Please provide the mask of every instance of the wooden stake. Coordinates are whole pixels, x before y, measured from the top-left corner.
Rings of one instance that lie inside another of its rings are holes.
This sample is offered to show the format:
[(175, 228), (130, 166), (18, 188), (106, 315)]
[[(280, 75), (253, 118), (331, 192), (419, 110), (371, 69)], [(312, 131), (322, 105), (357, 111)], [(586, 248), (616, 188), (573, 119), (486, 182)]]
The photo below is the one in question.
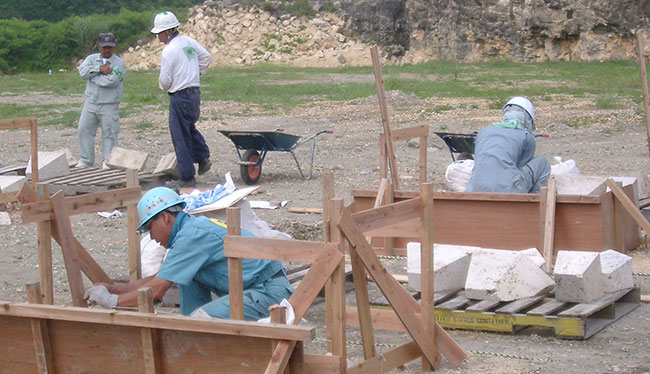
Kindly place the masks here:
[[(127, 207), (128, 232), (129, 274), (129, 278), (131, 282), (134, 282), (141, 278), (140, 249), (140, 239), (136, 230), (139, 225), (139, 219), (137, 209), (135, 204), (129, 204)], [(139, 186), (138, 170), (132, 169), (126, 169), (126, 188)]]
[[(42, 302), (46, 304), (53, 304), (53, 285), (52, 262), (52, 230), (51, 221), (42, 221), (37, 223), (38, 249), (38, 256), (40, 288)], [(44, 200), (49, 199), (49, 184), (39, 183), (37, 186), (37, 192), (40, 200)]]
[[(38, 372), (42, 374), (54, 374), (55, 372), (52, 358), (52, 354), (47, 320), (34, 318), (30, 318), (30, 323), (32, 331), (32, 336), (36, 357), (36, 363), (38, 368)], [(41, 304), (41, 291), (38, 283), (26, 284), (28, 303)]]
[(543, 256), (545, 260), (546, 273), (551, 273), (553, 264), (554, 248), (554, 234), (555, 218), (556, 196), (556, 182), (554, 178), (549, 178), (548, 182), (546, 199), (544, 223)]
[[(244, 320), (244, 315), (242, 269), (242, 262), (241, 258), (228, 257), (228, 267), (230, 311), (230, 318), (234, 320), (236, 319), (240, 320)], [(241, 220), (240, 209), (235, 207), (227, 208), (227, 235), (240, 236), (241, 234)]]
[[(145, 374), (158, 374), (162, 373), (162, 366), (158, 338), (158, 334), (156, 329), (148, 328), (141, 328), (141, 333), (143, 349), (145, 370)], [(138, 289), (138, 312), (154, 314), (153, 293), (150, 287)]]
[(614, 180), (608, 179), (605, 183), (612, 191), (616, 197), (621, 203), (625, 209), (632, 217), (643, 229), (646, 233), (650, 233), (650, 222), (646, 219), (633, 202), (618, 185)]
[[(433, 253), (434, 239), (433, 193), (432, 184), (423, 184), (420, 184), (420, 203), (422, 207), (421, 218), (421, 233), (420, 237), (421, 249), (420, 257), (421, 261), (421, 300), (422, 322), (427, 333), (434, 338), (435, 344), (435, 334), (434, 325), (435, 321), (434, 312), (434, 275), (433, 268), (434, 257)], [(434, 368), (429, 361), (423, 358), (422, 363), (423, 371), (428, 371)]]
[(641, 79), (642, 83), (644, 108), (647, 136), (649, 151), (650, 153), (650, 103), (646, 69), (645, 60), (645, 51), (642, 33), (639, 29), (636, 34), (637, 40), (637, 49), (640, 66)]
[[(345, 359), (346, 355), (345, 312), (345, 260), (342, 256), (338, 265), (327, 282), (325, 288), (325, 294), (326, 304), (329, 306), (326, 311), (326, 322), (330, 322), (326, 327), (327, 331), (327, 335), (330, 339), (330, 351), (333, 355), (341, 358), (340, 365), (342, 370), (347, 366)], [(343, 206), (343, 200), (339, 199), (332, 199), (330, 207), (331, 220), (330, 233), (330, 237), (333, 242), (338, 244), (338, 249), (343, 256), (345, 250), (338, 222)]]
[(373, 69), (377, 90), (380, 109), (385, 137), (384, 137), (388, 159), (388, 162), (390, 167), (392, 183), (395, 189), (399, 189), (399, 185), (398, 178), (396, 160), (394, 152), (392, 136), (389, 121), (382, 74), (381, 71), (381, 64), (379, 58), (378, 48), (376, 46), (371, 49), (371, 57), (373, 65)]

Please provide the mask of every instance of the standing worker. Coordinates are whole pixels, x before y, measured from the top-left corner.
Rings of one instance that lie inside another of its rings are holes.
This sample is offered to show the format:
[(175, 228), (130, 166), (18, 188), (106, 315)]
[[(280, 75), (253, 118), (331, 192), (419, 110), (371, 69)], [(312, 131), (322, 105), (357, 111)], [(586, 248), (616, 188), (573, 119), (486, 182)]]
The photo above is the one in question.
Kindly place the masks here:
[[(139, 232), (149, 231), (153, 239), (161, 243), (169, 250), (158, 273), (131, 283), (119, 285), (98, 284), (86, 290), (85, 297), (88, 301), (109, 309), (118, 306), (137, 306), (138, 289), (142, 287), (151, 287), (154, 299), (161, 298), (173, 283), (178, 283), (181, 313), (185, 315), (208, 315), (212, 317), (225, 319), (229, 318), (228, 260), (224, 255), (223, 238), (227, 231), (223, 223), (203, 216), (194, 216), (186, 214), (182, 210), (185, 204), (176, 192), (166, 187), (156, 187), (146, 192), (137, 204), (137, 208), (140, 219)], [(290, 297), (293, 290), (279, 261), (248, 259), (242, 259), (242, 267), (244, 314), (245, 320), (256, 320), (269, 316), (268, 307)], [(242, 229), (242, 235), (253, 236), (247, 230)], [(218, 297), (212, 301), (211, 293)]]
[(518, 96), (510, 99), (503, 107), (503, 121), (494, 123), (479, 132), (476, 138), (474, 167), (465, 191), (470, 192), (536, 193), (540, 192), (540, 187), (546, 186), (551, 170), (549, 161), (543, 156), (534, 157), (536, 146), (534, 132), (534, 109), (532, 103), (525, 97)]
[(211, 59), (210, 54), (196, 40), (184, 35), (179, 35), (178, 31), (179, 21), (172, 12), (164, 11), (156, 15), (154, 19), (154, 26), (151, 30), (165, 46), (162, 51), (159, 81), (159, 87), (170, 94), (169, 121), (169, 126), (178, 166), (180, 177), (179, 187), (196, 187), (194, 162), (198, 164), (198, 175), (208, 172), (211, 166), (209, 149), (203, 137), (195, 126), (200, 114), (200, 75), (206, 71)]
[(78, 125), (78, 146), (80, 157), (76, 167), (92, 167), (95, 159), (94, 140), (98, 126), (101, 122), (103, 168), (108, 168), (105, 162), (113, 148), (117, 143), (117, 137), (120, 125), (119, 120), (119, 105), (123, 88), (123, 82), (126, 71), (125, 65), (121, 58), (114, 54), (115, 44), (115, 36), (109, 32), (99, 33), (98, 44), (99, 53), (88, 55), (78, 67), (79, 76), (87, 82), (85, 92), (86, 100), (83, 106)]

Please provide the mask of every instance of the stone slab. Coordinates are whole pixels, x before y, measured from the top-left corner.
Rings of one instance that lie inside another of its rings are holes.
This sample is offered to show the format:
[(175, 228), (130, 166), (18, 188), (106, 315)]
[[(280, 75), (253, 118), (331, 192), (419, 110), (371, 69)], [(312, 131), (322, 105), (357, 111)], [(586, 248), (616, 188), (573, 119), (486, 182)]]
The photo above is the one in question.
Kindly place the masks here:
[(564, 250), (558, 252), (554, 269), (554, 276), (556, 284), (555, 291), (557, 301), (562, 301), (580, 303), (587, 303), (602, 297), (604, 293), (604, 285), (599, 252), (568, 251)]
[[(41, 181), (58, 177), (69, 175), (70, 171), (65, 152), (61, 151), (55, 151), (51, 152), (47, 151), (38, 151), (38, 180)], [(30, 156), (25, 173), (28, 178), (31, 177), (32, 169), (32, 161)]]
[(19, 191), (23, 184), (26, 180), (26, 176), (0, 176), (0, 192), (5, 193), (11, 192), (15, 192)]
[(610, 249), (600, 253), (601, 271), (602, 271), (604, 286), (604, 292), (611, 293), (626, 289), (633, 288), (634, 284), (632, 264), (632, 257), (620, 253), (614, 250)]
[(143, 170), (148, 157), (148, 153), (141, 151), (128, 149), (120, 147), (114, 147), (107, 159), (105, 163), (109, 168), (118, 169), (135, 169), (141, 171)]
[[(464, 287), (470, 262), (471, 253), (479, 248), (477, 247), (441, 244), (434, 244), (434, 260), (433, 264), (434, 276), (434, 288), (436, 292), (461, 289)], [(416, 242), (409, 242), (407, 245), (407, 269), (409, 285), (414, 290), (421, 291), (420, 243)]]
[(172, 152), (162, 157), (156, 167), (153, 171), (154, 174), (159, 173), (164, 173), (169, 174), (175, 179), (179, 179), (179, 173), (177, 165), (177, 161), (176, 156), (174, 152)]

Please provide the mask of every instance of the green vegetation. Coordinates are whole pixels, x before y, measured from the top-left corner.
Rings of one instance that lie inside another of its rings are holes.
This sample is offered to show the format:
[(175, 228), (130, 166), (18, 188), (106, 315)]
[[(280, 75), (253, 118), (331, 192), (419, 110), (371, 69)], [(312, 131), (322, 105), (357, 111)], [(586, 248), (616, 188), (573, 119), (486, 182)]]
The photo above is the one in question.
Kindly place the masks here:
[[(529, 96), (533, 100), (553, 101), (555, 95), (578, 98), (593, 97), (595, 109), (619, 108), (629, 102), (640, 103), (642, 97), (637, 63), (633, 61), (611, 61), (607, 62), (484, 63), (472, 64), (459, 63), (455, 80), (456, 63), (452, 62), (431, 62), (422, 64), (397, 66), (387, 65), (382, 68), (386, 91), (397, 90), (420, 97), (465, 98), (487, 100), (491, 109), (500, 109), (508, 97), (518, 94)], [(343, 101), (375, 96), (376, 90), (371, 67), (346, 67), (333, 69), (301, 68), (260, 64), (247, 67), (213, 67), (201, 79), (202, 100), (224, 100), (244, 103), (270, 111), (328, 100)], [(0, 84), (3, 88), (2, 97), (22, 95), (28, 100), (6, 100), (7, 104), (0, 104), (0, 118), (35, 115), (41, 124), (74, 125), (81, 104), (84, 84), (75, 71), (46, 73), (24, 73), (0, 76)], [(164, 110), (168, 102), (168, 95), (157, 86), (158, 71), (127, 71), (120, 114), (123, 118), (150, 110)], [(61, 97), (71, 96), (80, 98), (70, 100), (65, 104), (39, 104), (37, 99), (28, 99), (34, 94)], [(593, 121), (587, 117), (568, 124), (575, 127), (589, 126)], [(428, 109), (432, 112), (440, 112), (452, 109), (449, 105), (439, 105)], [(146, 122), (139, 125), (146, 130)], [(358, 79), (364, 75), (368, 79)]]

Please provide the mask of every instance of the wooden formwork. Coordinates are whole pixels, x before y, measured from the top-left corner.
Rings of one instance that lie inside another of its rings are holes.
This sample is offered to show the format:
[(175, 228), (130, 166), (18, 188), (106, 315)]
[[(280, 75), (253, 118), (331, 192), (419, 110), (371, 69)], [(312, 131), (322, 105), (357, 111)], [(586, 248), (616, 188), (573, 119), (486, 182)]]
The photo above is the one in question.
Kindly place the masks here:
[[(30, 156), (32, 160), (32, 175), (31, 182), (34, 189), (38, 181), (38, 147), (37, 124), (36, 118), (31, 117), (22, 118), (0, 119), (0, 130), (22, 128), (29, 128), (30, 132)], [(17, 197), (17, 193), (12, 192), (4, 193), (0, 192), (0, 204), (8, 202), (15, 201)]]

